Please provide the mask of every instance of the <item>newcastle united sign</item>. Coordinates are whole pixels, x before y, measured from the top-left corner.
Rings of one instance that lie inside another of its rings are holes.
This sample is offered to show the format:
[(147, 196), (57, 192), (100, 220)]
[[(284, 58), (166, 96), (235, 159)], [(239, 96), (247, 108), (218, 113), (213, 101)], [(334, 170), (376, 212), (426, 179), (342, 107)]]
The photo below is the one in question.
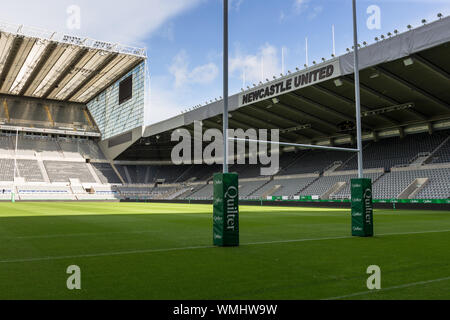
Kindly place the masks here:
[(328, 63), (324, 63), (312, 68), (307, 69), (293, 74), (286, 78), (273, 81), (263, 86), (258, 87), (242, 93), (239, 97), (239, 108), (260, 101), (276, 97), (280, 95), (325, 81), (331, 79), (341, 76), (339, 61), (340, 60), (336, 59)]

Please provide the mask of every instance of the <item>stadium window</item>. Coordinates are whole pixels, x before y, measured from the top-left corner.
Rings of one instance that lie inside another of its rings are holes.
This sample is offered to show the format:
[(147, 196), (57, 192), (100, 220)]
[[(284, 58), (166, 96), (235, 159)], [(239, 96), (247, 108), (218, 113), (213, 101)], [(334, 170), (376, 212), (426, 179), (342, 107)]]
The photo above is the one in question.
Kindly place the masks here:
[(129, 76), (129, 77), (121, 81), (119, 85), (119, 104), (121, 104), (131, 99), (132, 97), (133, 80), (132, 76)]

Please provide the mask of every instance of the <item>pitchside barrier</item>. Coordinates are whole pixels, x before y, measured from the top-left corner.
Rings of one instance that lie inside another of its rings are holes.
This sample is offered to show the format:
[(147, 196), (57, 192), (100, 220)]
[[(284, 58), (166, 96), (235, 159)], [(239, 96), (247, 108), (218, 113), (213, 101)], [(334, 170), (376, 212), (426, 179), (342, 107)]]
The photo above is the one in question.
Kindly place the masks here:
[(214, 222), (213, 233), (214, 245), (222, 247), (235, 246), (239, 246), (239, 190), (238, 175), (234, 173), (223, 174), (214, 174), (214, 209), (213, 216)]
[[(379, 203), (394, 204), (398, 203), (401, 204), (450, 204), (450, 199), (373, 199), (373, 203)], [(311, 196), (302, 196), (297, 198), (295, 197), (291, 199), (285, 198), (281, 196), (272, 196), (262, 200), (263, 201), (275, 201), (298, 202), (310, 202), (333, 203), (349, 203), (352, 201), (349, 199), (335, 199), (329, 200), (319, 199), (315, 199)], [(256, 201), (262, 201), (260, 200), (253, 200)]]

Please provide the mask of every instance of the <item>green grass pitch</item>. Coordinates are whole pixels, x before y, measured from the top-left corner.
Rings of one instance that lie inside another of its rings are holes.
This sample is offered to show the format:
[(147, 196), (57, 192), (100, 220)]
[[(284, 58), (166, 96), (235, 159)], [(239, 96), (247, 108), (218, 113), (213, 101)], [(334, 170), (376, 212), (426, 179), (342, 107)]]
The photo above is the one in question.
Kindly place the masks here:
[[(350, 210), (263, 207), (241, 207), (240, 226), (242, 246), (237, 248), (212, 248), (212, 206), (198, 205), (101, 203), (0, 203), (0, 299), (220, 299), (324, 299), (331, 298), (354, 299), (450, 299), (450, 212), (375, 210), (375, 238), (350, 238)], [(378, 265), (381, 269), (381, 291), (369, 292), (366, 285), (367, 277), (366, 271), (369, 265)], [(68, 291), (66, 270), (71, 264), (81, 267), (82, 290)]]

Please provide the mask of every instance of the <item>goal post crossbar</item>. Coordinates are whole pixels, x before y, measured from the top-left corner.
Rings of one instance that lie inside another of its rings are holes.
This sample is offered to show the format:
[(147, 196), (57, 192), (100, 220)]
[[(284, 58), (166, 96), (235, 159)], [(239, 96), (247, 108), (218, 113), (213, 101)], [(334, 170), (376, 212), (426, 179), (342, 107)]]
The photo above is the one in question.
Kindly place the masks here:
[(336, 147), (328, 146), (310, 145), (293, 143), (283, 142), (267, 141), (261, 140), (247, 139), (231, 137), (228, 139), (231, 141), (238, 141), (252, 143), (273, 144), (275, 145), (286, 146), (302, 148), (312, 149), (327, 150), (331, 151), (352, 152), (357, 153), (361, 150), (357, 149), (348, 148)]

